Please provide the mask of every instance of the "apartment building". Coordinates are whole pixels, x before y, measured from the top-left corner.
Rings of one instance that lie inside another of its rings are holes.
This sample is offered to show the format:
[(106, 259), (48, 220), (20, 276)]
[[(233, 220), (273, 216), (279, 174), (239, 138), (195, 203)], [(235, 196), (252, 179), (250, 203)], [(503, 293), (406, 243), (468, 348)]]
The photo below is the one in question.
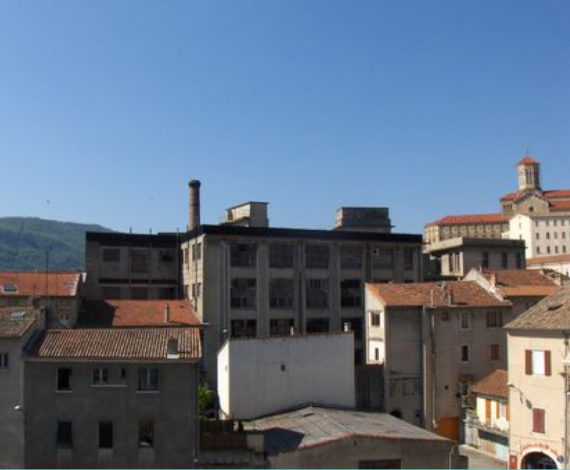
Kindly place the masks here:
[(453, 279), (459, 279), (466, 275), (472, 268), (495, 269), (525, 269), (525, 241), (517, 240), (490, 238), (469, 238), (459, 237), (445, 240), (427, 245), (425, 251), (428, 259), (424, 263), (425, 272), (424, 279), (428, 280)]
[(366, 285), (366, 359), (369, 364), (384, 364), (385, 410), (413, 424), (420, 425), (454, 440), (459, 440), (464, 408), (464, 398), (472, 384), (497, 369), (506, 368), (506, 335), (501, 326), (513, 318), (512, 304), (487, 291), (474, 281), (455, 281), (441, 283), (385, 284), (371, 283)]
[(25, 421), (25, 465), (29, 468), (194, 468), (198, 457), (198, 410), (197, 406), (198, 366), (201, 356), (199, 331), (195, 328), (166, 328), (126, 328), (47, 330), (37, 342), (25, 360), (25, 387), (23, 413)]
[(181, 298), (180, 283), (180, 250), (181, 236), (175, 233), (157, 234), (143, 234), (96, 232), (86, 232), (86, 260), (85, 264), (87, 273), (85, 295), (86, 299), (122, 299), (143, 300), (176, 299)]
[(570, 356), (569, 352), (570, 322), (570, 285), (565, 285), (505, 326), (508, 336), (508, 350), (509, 354), (508, 375), (510, 418), (509, 451), (509, 468), (568, 468), (568, 401)]
[(74, 326), (76, 322), (84, 291), (85, 273), (70, 271), (45, 271), (43, 272), (0, 272), (0, 306), (42, 307), (46, 313), (47, 327), (67, 328)]
[(523, 240), (526, 246), (526, 257), (529, 258), (570, 254), (570, 213), (568, 214), (558, 214), (532, 215), (519, 214), (512, 217), (510, 221), (510, 227), (509, 232), (511, 238)]
[(509, 218), (507, 215), (498, 213), (487, 213), (483, 214), (450, 215), (425, 225), (425, 242), (428, 246), (448, 239), (461, 237), (468, 238), (485, 238), (498, 239), (503, 238), (503, 234), (509, 230)]
[(29, 306), (23, 307), (0, 307), (0, 450), (0, 468), (24, 468), (24, 402), (23, 398), (24, 390), (24, 363), (22, 359), (26, 346), (35, 333), (44, 327), (45, 319), (44, 313)]

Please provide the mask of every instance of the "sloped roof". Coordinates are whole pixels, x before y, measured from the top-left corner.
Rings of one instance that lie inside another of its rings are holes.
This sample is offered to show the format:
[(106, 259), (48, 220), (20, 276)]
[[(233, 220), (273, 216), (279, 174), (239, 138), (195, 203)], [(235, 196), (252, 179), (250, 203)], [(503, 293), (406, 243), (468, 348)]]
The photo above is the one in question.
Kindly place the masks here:
[(570, 284), (566, 284), (561, 287), (554, 293), (545, 298), (515, 319), (504, 328), (516, 330), (543, 330), (570, 331)]
[(523, 165), (536, 165), (540, 163), (537, 161), (529, 155), (526, 155), (525, 157), (518, 162), (517, 166), (522, 164)]
[(508, 398), (508, 374), (506, 370), (499, 369), (493, 372), (473, 385), (471, 389), (474, 393), (486, 395), (494, 397), (504, 398)]
[[(423, 306), (446, 307), (502, 307), (511, 306), (510, 302), (501, 300), (483, 288), (476, 281), (452, 281), (443, 283), (432, 282), (420, 283), (369, 283), (365, 285), (373, 295), (389, 307), (419, 307)], [(453, 300), (450, 305), (449, 296), (451, 291)]]
[[(553, 200), (559, 199), (570, 198), (570, 189), (566, 189), (564, 190), (548, 190), (542, 191), (542, 195), (552, 204)], [(517, 199), (528, 191), (515, 191), (505, 195), (505, 196), (501, 197), (501, 201), (512, 201)]]
[[(141, 327), (174, 326), (178, 325), (193, 326), (200, 325), (200, 322), (192, 312), (192, 305), (190, 301), (184, 300), (97, 300), (84, 302), (79, 317), (79, 327)], [(165, 311), (168, 307), (169, 311), (169, 321), (165, 323)]]
[(21, 338), (34, 324), (36, 320), (36, 314), (32, 308), (12, 307), (8, 307), (4, 308), (0, 308), (0, 339), (10, 339)]
[(437, 225), (441, 226), (448, 225), (462, 225), (484, 223), (505, 223), (509, 221), (509, 216), (501, 213), (487, 213), (483, 214), (475, 214), (453, 215), (446, 216), (434, 222), (429, 223), (428, 225)]
[(35, 346), (32, 356), (47, 359), (89, 359), (112, 360), (167, 360), (167, 346), (170, 339), (178, 340), (179, 360), (198, 360), (201, 356), (201, 350), (199, 328), (156, 328), (120, 329), (108, 328), (106, 329), (90, 329), (46, 330), (41, 339)]
[(535, 257), (527, 259), (527, 265), (535, 265), (555, 263), (561, 263), (570, 262), (570, 254), (560, 254), (562, 255), (543, 256), (539, 257)]
[(244, 427), (247, 431), (264, 432), (264, 439), (265, 451), (270, 454), (289, 452), (320, 446), (346, 439), (363, 438), (369, 438), (383, 440), (404, 440), (429, 441), (445, 443), (450, 441), (440, 436), (384, 413), (368, 412), (310, 406), (297, 410), (275, 415), (244, 423)]
[(506, 297), (544, 297), (549, 295), (556, 291), (559, 287), (553, 279), (536, 270), (524, 270), (486, 270), (482, 271), (482, 275), (492, 284), (496, 277), (496, 286), (501, 294)]
[(36, 296), (73, 297), (77, 295), (77, 289), (82, 279), (83, 273), (66, 271), (49, 271), (48, 273), (44, 272), (0, 272), (0, 297), (5, 296), (7, 297)]

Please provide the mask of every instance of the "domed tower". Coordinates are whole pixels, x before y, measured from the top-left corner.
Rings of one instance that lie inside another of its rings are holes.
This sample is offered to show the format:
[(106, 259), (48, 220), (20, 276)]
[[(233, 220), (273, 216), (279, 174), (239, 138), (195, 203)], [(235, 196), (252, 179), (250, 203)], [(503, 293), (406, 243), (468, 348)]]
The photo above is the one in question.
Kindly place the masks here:
[(518, 185), (520, 191), (533, 190), (541, 191), (540, 184), (540, 163), (534, 159), (530, 155), (526, 155), (517, 165), (518, 173)]

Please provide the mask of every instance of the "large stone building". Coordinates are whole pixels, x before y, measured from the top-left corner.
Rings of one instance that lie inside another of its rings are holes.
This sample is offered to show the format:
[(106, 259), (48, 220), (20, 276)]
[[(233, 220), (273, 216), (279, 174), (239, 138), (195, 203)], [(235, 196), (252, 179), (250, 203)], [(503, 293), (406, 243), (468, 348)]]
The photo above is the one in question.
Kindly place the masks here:
[(197, 403), (198, 365), (201, 355), (199, 332), (197, 328), (165, 328), (124, 328), (47, 330), (31, 350), (25, 361), (25, 390), (22, 417), (25, 421), (25, 465), (29, 468), (193, 468), (198, 459), (198, 407)]
[(548, 297), (507, 325), (509, 362), (508, 369), (509, 404), (510, 408), (509, 468), (569, 468), (568, 423), (569, 404), (568, 399), (570, 364), (570, 285), (565, 285), (555, 293)]
[(362, 220), (358, 230), (344, 229), (342, 225), (333, 230), (286, 229), (252, 225), (251, 219), (245, 227), (233, 217), (227, 224), (194, 226), (183, 245), (183, 278), (184, 292), (193, 302), (197, 316), (207, 325), (205, 332), (206, 370), (211, 371), (210, 378), (215, 381), (215, 353), (226, 338), (233, 337), (245, 337), (289, 334), (292, 328), (295, 333), (321, 333), (342, 331), (346, 323), (355, 334), (355, 360), (357, 364), (363, 362), (362, 330), (364, 315), (363, 291), (365, 282), (418, 282), (422, 274), (421, 236), (417, 235), (386, 233), (383, 229), (362, 231)]
[(498, 239), (503, 238), (503, 234), (509, 230), (509, 218), (507, 215), (498, 213), (455, 215), (446, 216), (434, 222), (426, 224), (425, 229), (425, 244), (430, 245), (449, 239), (461, 237), (472, 238), (493, 238)]

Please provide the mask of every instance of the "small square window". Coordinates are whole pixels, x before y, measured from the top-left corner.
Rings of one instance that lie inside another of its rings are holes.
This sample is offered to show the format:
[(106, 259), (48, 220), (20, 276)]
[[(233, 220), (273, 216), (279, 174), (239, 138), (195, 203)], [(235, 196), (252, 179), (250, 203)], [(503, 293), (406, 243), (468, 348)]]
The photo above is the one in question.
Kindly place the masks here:
[(108, 369), (104, 368), (95, 368), (93, 371), (93, 380), (92, 384), (97, 386), (106, 385), (108, 384)]
[(140, 368), (139, 371), (139, 391), (158, 391), (158, 370), (153, 368)]

